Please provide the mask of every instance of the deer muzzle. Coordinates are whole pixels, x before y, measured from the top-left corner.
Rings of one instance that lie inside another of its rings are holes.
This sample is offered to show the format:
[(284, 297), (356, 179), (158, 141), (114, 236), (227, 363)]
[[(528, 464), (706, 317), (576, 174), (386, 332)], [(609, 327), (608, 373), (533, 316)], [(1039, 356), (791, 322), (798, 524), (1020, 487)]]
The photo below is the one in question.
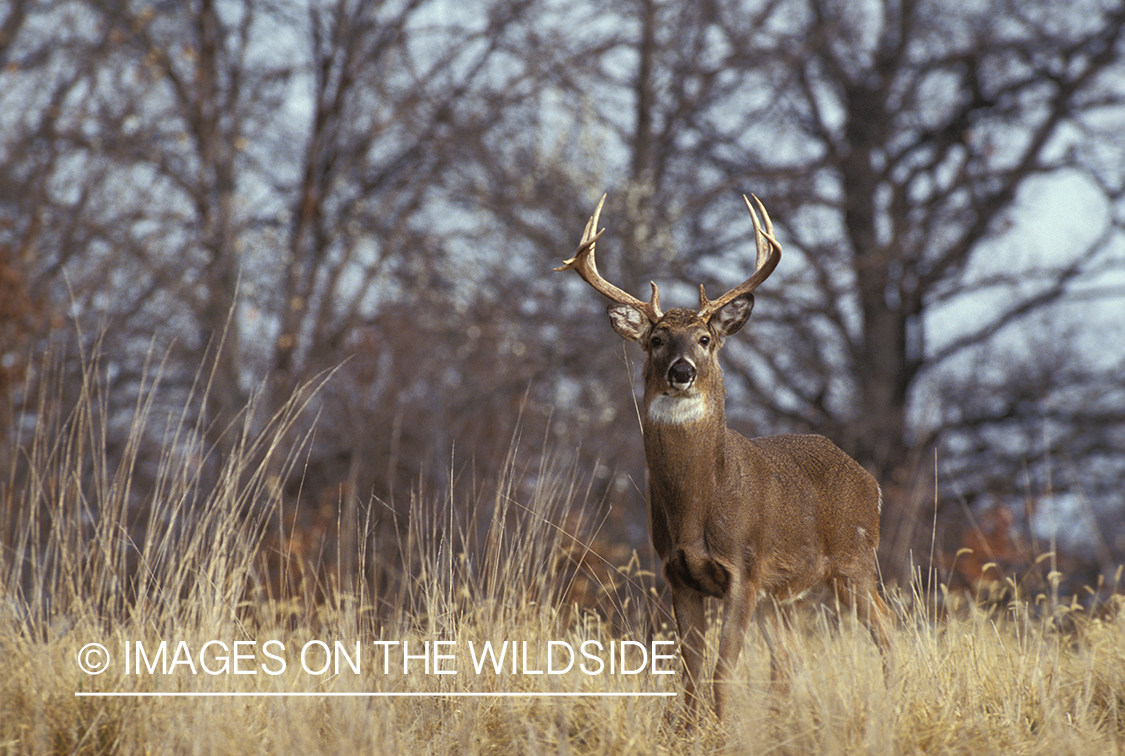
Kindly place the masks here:
[(670, 366), (667, 373), (667, 382), (674, 389), (681, 391), (685, 390), (691, 387), (696, 377), (697, 373), (695, 366), (686, 359), (679, 359)]

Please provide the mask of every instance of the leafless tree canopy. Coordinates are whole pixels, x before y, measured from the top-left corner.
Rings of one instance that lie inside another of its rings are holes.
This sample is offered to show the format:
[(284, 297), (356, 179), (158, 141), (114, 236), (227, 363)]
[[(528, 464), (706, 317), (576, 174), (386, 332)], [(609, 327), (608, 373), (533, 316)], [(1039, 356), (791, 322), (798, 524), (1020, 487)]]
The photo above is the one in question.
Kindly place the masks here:
[(160, 373), (159, 404), (174, 418), (186, 407), (211, 463), (229, 452), (230, 428), (251, 401), (267, 416), (312, 377), (337, 368), (317, 402), (318, 425), (302, 481), (288, 481), (296, 507), (330, 489), (343, 504), (339, 521), (354, 533), (363, 511), (393, 514), (413, 489), (473, 491), (515, 448), (531, 469), (544, 450), (563, 450), (619, 516), (612, 538), (644, 544), (639, 432), (631, 400), (638, 355), (621, 349), (595, 296), (550, 269), (571, 253), (599, 195), (608, 190), (599, 260), (608, 277), (639, 294), (656, 278), (667, 304), (690, 304), (698, 282), (718, 292), (745, 278), (755, 252), (740, 193), (753, 191), (767, 202), (786, 253), (760, 297), (751, 326), (727, 346), (728, 418), (747, 432), (814, 431), (828, 435), (879, 476), (886, 492), (884, 559), (897, 572), (928, 541), (934, 504), (952, 514), (996, 506), (1078, 512), (1090, 519), (1102, 568), (1125, 556), (1120, 480), (1125, 476), (1124, 288), (1125, 12), (1119, 0), (926, 0), (734, 2), (492, 0), (473, 4), (420, 0), (114, 2), (12, 0), (0, 13), (0, 385), (5, 394), (3, 466), (14, 464), (13, 444), (39, 413), (38, 353), (60, 354), (62, 394), (73, 393), (95, 348), (104, 374), (108, 433), (124, 428), (146, 374)]

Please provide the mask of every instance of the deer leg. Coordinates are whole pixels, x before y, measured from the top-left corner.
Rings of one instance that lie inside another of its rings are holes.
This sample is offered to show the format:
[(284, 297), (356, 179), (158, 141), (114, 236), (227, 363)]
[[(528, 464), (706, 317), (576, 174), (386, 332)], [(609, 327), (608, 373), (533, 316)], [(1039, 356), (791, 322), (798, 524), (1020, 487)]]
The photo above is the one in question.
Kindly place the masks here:
[(744, 643), (745, 634), (750, 620), (754, 613), (758, 599), (756, 587), (750, 584), (739, 575), (732, 574), (724, 601), (723, 622), (714, 682), (715, 708), (721, 722), (729, 709), (734, 671)]
[(785, 608), (773, 600), (767, 600), (762, 606), (760, 613), (766, 620), (763, 633), (770, 651), (770, 672), (771, 686), (776, 693), (786, 693), (793, 673), (793, 661), (790, 648), (791, 630), (788, 624), (788, 615)]
[(674, 580), (671, 580), (673, 607), (680, 639), (680, 647), (684, 670), (685, 700), (689, 718), (694, 719), (699, 709), (698, 692), (705, 645), (705, 627), (704, 595)]
[(854, 607), (857, 618), (866, 626), (881, 654), (885, 683), (889, 685), (893, 676), (893, 662), (891, 658), (890, 638), (893, 621), (893, 614), (891, 610), (879, 595), (873, 568), (868, 575), (857, 577), (843, 577), (833, 581), (832, 585), (838, 601), (844, 606), (850, 608)]
[(880, 651), (882, 658), (885, 683), (889, 686), (893, 676), (893, 661), (891, 656), (890, 639), (893, 616), (890, 609), (872, 586), (869, 592), (856, 596), (857, 615), (860, 620), (864, 622)]

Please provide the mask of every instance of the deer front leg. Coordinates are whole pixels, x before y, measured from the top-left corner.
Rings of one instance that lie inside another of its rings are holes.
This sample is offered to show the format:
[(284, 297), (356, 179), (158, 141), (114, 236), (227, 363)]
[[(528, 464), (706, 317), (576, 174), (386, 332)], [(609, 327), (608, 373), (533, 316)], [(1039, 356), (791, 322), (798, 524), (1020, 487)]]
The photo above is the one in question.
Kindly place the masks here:
[(685, 699), (688, 718), (694, 720), (698, 713), (698, 685), (700, 680), (705, 644), (705, 625), (704, 596), (700, 593), (676, 580), (671, 580), (672, 599), (680, 641), (680, 648), (683, 664)]
[(723, 621), (714, 684), (715, 705), (717, 717), (722, 721), (729, 709), (734, 672), (744, 643), (745, 634), (750, 620), (754, 613), (758, 599), (756, 587), (749, 583), (739, 575), (733, 574), (724, 600)]

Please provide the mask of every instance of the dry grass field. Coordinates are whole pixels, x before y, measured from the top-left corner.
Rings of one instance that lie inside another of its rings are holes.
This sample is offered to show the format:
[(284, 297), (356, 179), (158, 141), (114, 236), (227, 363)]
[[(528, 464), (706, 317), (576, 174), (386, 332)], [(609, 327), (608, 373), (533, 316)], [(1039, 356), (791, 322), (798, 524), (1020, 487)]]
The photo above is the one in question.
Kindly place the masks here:
[[(898, 676), (885, 686), (877, 651), (867, 634), (825, 608), (810, 607), (795, 618), (798, 665), (786, 690), (770, 689), (766, 646), (755, 630), (748, 636), (735, 715), (725, 727), (709, 720), (690, 728), (681, 721), (678, 669), (670, 623), (656, 606), (620, 606), (613, 620), (566, 603), (568, 574), (555, 555), (584, 544), (592, 532), (572, 515), (582, 507), (581, 487), (562, 466), (535, 469), (529, 494), (510, 480), (454, 518), (439, 523), (433, 512), (453, 512), (453, 503), (418, 502), (401, 551), (407, 555), (402, 592), (331, 599), (311, 613), (265, 598), (257, 554), (279, 506), (272, 481), (299, 463), (301, 449), (285, 445), (302, 397), (258, 432), (244, 431), (218, 485), (200, 491), (187, 434), (169, 430), (166, 460), (141, 534), (122, 525), (128, 518), (130, 462), (108, 470), (94, 392), (25, 445), (26, 483), (6, 489), (8, 522), (0, 575), (0, 753), (39, 754), (317, 754), (695, 754), (1117, 754), (1125, 752), (1125, 624), (1117, 591), (1106, 590), (1092, 607), (1031, 596), (988, 609), (953, 596), (890, 595), (900, 619), (893, 643)], [(653, 579), (632, 564), (621, 575), (643, 587)], [(137, 444), (150, 417), (142, 403), (135, 422)], [(497, 665), (484, 655), (484, 643), (506, 654)]]

